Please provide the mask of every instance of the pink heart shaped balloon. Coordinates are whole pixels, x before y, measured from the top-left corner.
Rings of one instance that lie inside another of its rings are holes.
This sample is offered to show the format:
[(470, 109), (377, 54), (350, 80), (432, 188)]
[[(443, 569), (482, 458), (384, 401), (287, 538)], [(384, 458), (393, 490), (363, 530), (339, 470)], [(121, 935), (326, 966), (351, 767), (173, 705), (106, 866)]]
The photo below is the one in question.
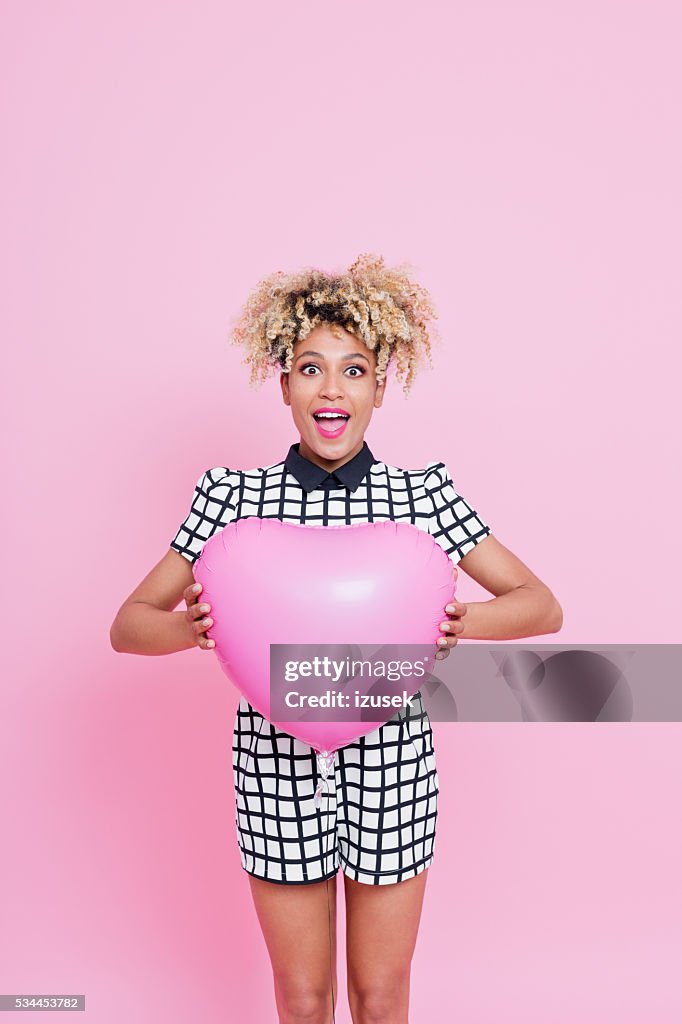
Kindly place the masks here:
[[(432, 645), (435, 657), (439, 623), (446, 617), (444, 608), (455, 592), (451, 559), (428, 533), (405, 522), (388, 521), (332, 526), (313, 526), (251, 516), (229, 524), (206, 542), (194, 567), (195, 579), (203, 585), (202, 599), (211, 605), (213, 624), (205, 635), (215, 640), (215, 650), (222, 669), (248, 702), (282, 731), (299, 738), (319, 751), (331, 752), (378, 727), (383, 721), (273, 721), (270, 716), (270, 644), (421, 644)], [(388, 707), (383, 722), (395, 715), (395, 709)]]

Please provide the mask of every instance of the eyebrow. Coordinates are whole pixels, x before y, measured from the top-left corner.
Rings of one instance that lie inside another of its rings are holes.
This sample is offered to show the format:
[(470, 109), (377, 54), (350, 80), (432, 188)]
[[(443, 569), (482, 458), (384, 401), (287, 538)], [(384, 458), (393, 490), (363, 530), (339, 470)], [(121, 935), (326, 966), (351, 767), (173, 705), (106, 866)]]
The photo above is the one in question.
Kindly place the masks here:
[[(296, 361), (304, 356), (315, 356), (323, 359), (325, 358), (323, 354), (319, 352), (309, 350), (299, 354), (296, 358)], [(343, 356), (341, 360), (346, 360), (358, 358), (363, 359), (369, 363), (369, 359), (363, 354), (359, 352)]]

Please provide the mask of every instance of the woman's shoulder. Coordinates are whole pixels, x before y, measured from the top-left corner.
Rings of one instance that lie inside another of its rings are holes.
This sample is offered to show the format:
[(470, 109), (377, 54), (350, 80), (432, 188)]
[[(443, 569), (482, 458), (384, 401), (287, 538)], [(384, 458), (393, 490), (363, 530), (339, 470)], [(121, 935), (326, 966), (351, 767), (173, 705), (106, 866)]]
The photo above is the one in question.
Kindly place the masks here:
[(243, 478), (253, 479), (276, 470), (283, 465), (282, 461), (268, 465), (249, 468), (241, 468), (223, 465), (215, 466), (205, 470), (201, 477), (205, 485), (210, 487), (230, 485), (237, 486)]
[(409, 476), (411, 484), (422, 484), (428, 491), (443, 486), (450, 478), (449, 471), (444, 461), (439, 459), (431, 459), (423, 467), (415, 468), (409, 468), (377, 461), (372, 468), (374, 472), (388, 472), (388, 476)]
[(196, 489), (204, 492), (219, 486), (229, 486), (233, 483), (231, 478), (234, 471), (230, 468), (225, 466), (214, 466), (202, 471), (197, 481)]

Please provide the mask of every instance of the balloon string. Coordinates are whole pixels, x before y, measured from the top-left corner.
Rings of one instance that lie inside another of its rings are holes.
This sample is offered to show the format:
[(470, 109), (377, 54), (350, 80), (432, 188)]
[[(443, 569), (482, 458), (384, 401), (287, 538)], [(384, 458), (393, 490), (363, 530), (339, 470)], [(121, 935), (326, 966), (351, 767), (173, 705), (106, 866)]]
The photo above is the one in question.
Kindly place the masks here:
[[(330, 754), (326, 751), (317, 753), (317, 761), (318, 769), (321, 774), (315, 792), (315, 806), (319, 811), (323, 787), (327, 798), (327, 802), (325, 814), (325, 851), (324, 864), (327, 860), (329, 836), (329, 794), (328, 777), (336, 756), (336, 751)], [(332, 1024), (336, 1023), (333, 975), (333, 948), (331, 907), (329, 889), (329, 877), (325, 881), (327, 895), (330, 960), (330, 980), (332, 1003)]]

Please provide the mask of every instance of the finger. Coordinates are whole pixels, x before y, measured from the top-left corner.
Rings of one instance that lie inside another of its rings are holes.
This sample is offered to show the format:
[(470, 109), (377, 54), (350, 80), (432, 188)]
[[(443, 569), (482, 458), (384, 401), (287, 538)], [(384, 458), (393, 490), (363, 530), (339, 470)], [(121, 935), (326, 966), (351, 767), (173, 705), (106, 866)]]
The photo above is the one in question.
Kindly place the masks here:
[(208, 614), (211, 610), (211, 606), (207, 603), (197, 604), (189, 605), (187, 612), (188, 617), (192, 620), (202, 618)]
[(213, 650), (215, 646), (215, 641), (209, 638), (202, 637), (197, 641), (197, 645), (203, 650)]
[(446, 605), (444, 611), (451, 616), (461, 616), (466, 614), (467, 606), (466, 604), (459, 602), (453, 600)]
[(209, 616), (207, 616), (192, 622), (192, 628), (196, 636), (200, 636), (202, 634), (213, 625), (213, 619)]
[(203, 588), (201, 584), (197, 583), (193, 583), (183, 590), (183, 598), (188, 606), (195, 603), (199, 600), (199, 596)]
[(437, 660), (439, 654), (447, 653), (450, 649), (454, 648), (458, 641), (457, 636), (447, 637), (448, 638), (443, 637), (439, 638), (437, 645), (438, 649), (436, 656)]
[(439, 626), (442, 632), (450, 635), (462, 633), (465, 625), (455, 618), (448, 621), (440, 623)]

